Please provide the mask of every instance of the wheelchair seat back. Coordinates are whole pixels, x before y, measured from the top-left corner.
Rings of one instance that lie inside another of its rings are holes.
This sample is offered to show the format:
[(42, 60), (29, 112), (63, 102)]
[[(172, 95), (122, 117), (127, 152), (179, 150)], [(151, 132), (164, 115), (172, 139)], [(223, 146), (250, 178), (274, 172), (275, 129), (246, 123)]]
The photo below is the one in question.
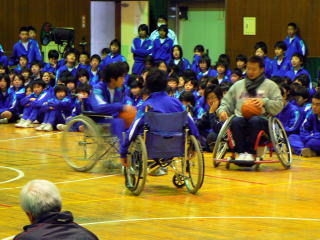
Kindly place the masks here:
[(153, 159), (160, 158), (167, 159), (175, 157), (184, 157), (185, 139), (185, 134), (184, 130), (188, 123), (188, 117), (187, 112), (164, 113), (152, 112), (145, 112), (145, 126), (149, 129), (146, 138), (146, 143), (148, 155), (148, 159)]

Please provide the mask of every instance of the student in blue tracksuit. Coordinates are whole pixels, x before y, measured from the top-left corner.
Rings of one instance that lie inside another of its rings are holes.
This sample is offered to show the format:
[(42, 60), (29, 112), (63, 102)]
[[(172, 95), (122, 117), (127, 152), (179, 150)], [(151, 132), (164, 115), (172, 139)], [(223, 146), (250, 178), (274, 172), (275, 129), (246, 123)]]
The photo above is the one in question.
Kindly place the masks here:
[(195, 121), (201, 118), (205, 112), (203, 108), (198, 104), (197, 105), (196, 99), (193, 93), (188, 91), (185, 91), (180, 94), (179, 99), (184, 106), (186, 110), (190, 113), (194, 120)]
[(320, 155), (320, 92), (318, 91), (313, 95), (312, 100), (312, 112), (306, 118), (302, 124), (300, 130), (300, 134), (294, 134), (289, 136), (289, 140), (290, 144), (294, 150), (295, 154), (299, 155), (301, 154), (305, 157), (314, 157)]
[(303, 86), (308, 89), (310, 96), (312, 96), (315, 92), (316, 91), (314, 87), (312, 85), (311, 78), (310, 80), (310, 75), (308, 74), (301, 73), (301, 74), (296, 76), (293, 80), (293, 83), (295, 83), (299, 85)]
[(230, 59), (229, 55), (225, 54), (220, 54), (218, 58), (217, 62), (222, 62), (226, 64), (227, 68), (226, 75), (230, 78), (232, 71), (230, 69)]
[(28, 59), (26, 55), (21, 55), (19, 58), (19, 62), (16, 68), (14, 68), (14, 71), (19, 74), (21, 74), (22, 69), (28, 67)]
[(181, 75), (183, 72), (184, 71), (191, 68), (189, 61), (185, 58), (183, 58), (183, 51), (181, 46), (179, 45), (175, 45), (172, 49), (172, 58), (169, 63), (169, 66), (176, 74)]
[(84, 103), (90, 106), (94, 112), (113, 116), (114, 119), (111, 120), (112, 126), (112, 133), (118, 137), (121, 143), (122, 141), (122, 134), (125, 130), (125, 124), (124, 120), (118, 117), (120, 112), (132, 111), (134, 107), (129, 105), (124, 104), (125, 98), (123, 88), (124, 76), (126, 71), (123, 64), (120, 62), (116, 62), (106, 66), (105, 69), (104, 81), (99, 83), (95, 85), (93, 89), (93, 93), (89, 95), (88, 99), (84, 99)]
[(204, 54), (204, 46), (202, 45), (196, 45), (193, 52), (194, 52), (193, 61), (191, 67), (192, 71), (196, 72), (194, 73), (199, 73), (201, 70), (199, 64), (199, 62), (201, 58)]
[(209, 85), (206, 89), (204, 94), (204, 98), (206, 103), (209, 107), (206, 111), (201, 118), (196, 121), (196, 124), (199, 130), (201, 137), (200, 137), (203, 148), (211, 152), (220, 130), (223, 124), (224, 123), (220, 121), (215, 112), (220, 105), (221, 100), (223, 96), (222, 91), (219, 85)]
[(0, 124), (7, 123), (11, 120), (15, 118), (17, 115), (17, 107), (16, 94), (13, 92), (9, 93), (10, 83), (10, 79), (8, 75), (0, 75)]
[(4, 55), (4, 50), (1, 44), (0, 45), (0, 65), (1, 65), (5, 67), (9, 66), (8, 65), (8, 61), (9, 61), (8, 57)]
[[(137, 136), (143, 132), (144, 122), (144, 114), (147, 109), (151, 109), (155, 112), (165, 113), (182, 112), (184, 111), (182, 104), (179, 100), (171, 97), (167, 95), (165, 91), (167, 87), (167, 78), (166, 74), (162, 71), (157, 69), (152, 69), (147, 76), (146, 83), (146, 87), (149, 91), (150, 95), (145, 101), (138, 109), (137, 115), (134, 121), (129, 128), (126, 133), (126, 137), (125, 141), (121, 145), (120, 153), (121, 157), (121, 161), (123, 165), (127, 166), (127, 158), (128, 148), (130, 144)], [(194, 122), (192, 118), (188, 117), (191, 134), (198, 138), (199, 134)]]
[(80, 70), (79, 68), (76, 74), (77, 85), (84, 84), (89, 84), (90, 79), (90, 75), (88, 71), (86, 69), (82, 68)]
[(20, 27), (19, 34), (20, 40), (14, 45), (11, 57), (10, 58), (9, 65), (12, 66), (17, 64), (21, 55), (26, 55), (28, 58), (28, 62), (31, 63), (36, 60), (37, 61), (42, 62), (43, 59), (38, 45), (34, 40), (30, 39), (29, 40), (28, 32), (28, 28), (24, 27)]
[(266, 77), (270, 79), (272, 74), (272, 62), (274, 61), (267, 56), (268, 52), (268, 50), (267, 46), (265, 42), (257, 42), (254, 47), (255, 52), (254, 55), (261, 57), (264, 59), (265, 69), (265, 73)]
[[(285, 76), (290, 78), (292, 83), (296, 77), (302, 74), (304, 74), (308, 75), (309, 79), (311, 80), (311, 77), (309, 73), (306, 69), (304, 69), (302, 65), (303, 65), (304, 60), (302, 59), (304, 58), (301, 54), (297, 53), (292, 54), (291, 63), (292, 66), (290, 70), (288, 71), (287, 72)], [(312, 83), (311, 86), (312, 88)], [(311, 81), (309, 82), (311, 83)], [(310, 85), (309, 86), (310, 88)]]
[(283, 99), (283, 103), (284, 107), (281, 112), (276, 115), (276, 117), (280, 120), (283, 125), (288, 136), (292, 134), (297, 134), (299, 131), (300, 126), (302, 119), (302, 115), (300, 111), (299, 107), (289, 102), (288, 101), (288, 95), (290, 90), (290, 86), (287, 84), (283, 84), (279, 86), (281, 87), (280, 88)]
[(89, 84), (93, 86), (99, 82), (100, 80), (99, 75), (100, 71), (99, 66), (101, 62), (101, 57), (99, 55), (95, 54), (91, 56), (90, 60), (90, 64), (89, 75), (90, 75)]
[(59, 78), (62, 72), (66, 71), (70, 72), (73, 76), (76, 76), (77, 71), (76, 64), (76, 54), (74, 51), (70, 51), (66, 53), (66, 64), (62, 66), (57, 70), (56, 75), (56, 86)]
[(227, 76), (228, 66), (225, 62), (220, 62), (219, 60), (216, 64), (216, 70), (217, 74), (216, 77), (219, 83), (220, 84), (224, 82), (231, 82), (231, 81), (228, 75)]
[(72, 109), (71, 99), (68, 95), (68, 89), (66, 86), (62, 85), (57, 85), (54, 89), (54, 95), (45, 102), (43, 104), (41, 107), (41, 110), (44, 114), (44, 118), (42, 123), (39, 127), (35, 128), (36, 130), (41, 131), (52, 131), (57, 124), (64, 124), (66, 119), (70, 113)]
[(79, 64), (77, 68), (79, 69), (83, 69), (81, 68), (88, 70), (86, 71), (90, 71), (91, 66), (90, 65), (90, 54), (87, 52), (84, 51), (80, 53), (79, 58)]
[(152, 49), (153, 45), (152, 40), (148, 38), (149, 30), (147, 25), (145, 24), (141, 24), (138, 28), (138, 37), (134, 38), (132, 43), (131, 50), (132, 54), (133, 52), (134, 63), (132, 69), (132, 73), (141, 75), (144, 68), (145, 58), (152, 53)]
[(310, 112), (311, 111), (310, 94), (308, 89), (304, 86), (300, 85), (296, 83), (292, 83), (294, 84), (291, 84), (291, 94), (293, 98), (294, 99), (289, 102), (291, 103), (299, 108), (301, 115), (301, 119), (300, 126), (301, 124)]
[(121, 44), (119, 40), (115, 39), (113, 40), (112, 40), (110, 44), (110, 48), (111, 52), (101, 61), (100, 65), (100, 69), (102, 70), (108, 65), (112, 63), (119, 62), (126, 62), (126, 61), (125, 57), (121, 55)]
[(44, 72), (49, 72), (52, 79), (55, 79), (56, 77), (56, 73), (60, 66), (58, 62), (59, 56), (59, 54), (57, 50), (51, 50), (48, 52), (48, 56), (49, 62), (45, 64), (45, 65), (42, 70)]
[(286, 56), (287, 56), (290, 60), (293, 55), (293, 54), (298, 53), (302, 55), (302, 56), (306, 56), (306, 47), (304, 42), (298, 35), (298, 28), (296, 23), (291, 22), (291, 23), (288, 24), (288, 29), (287, 27), (288, 35), (284, 41), (287, 46)]
[(181, 94), (186, 91), (189, 92), (193, 92), (191, 93), (195, 96), (196, 102), (197, 106), (198, 104), (198, 100), (199, 100), (201, 96), (199, 94), (197, 90), (198, 82), (196, 79), (192, 78), (185, 78), (184, 90)]
[(204, 56), (200, 57), (199, 61), (198, 61), (200, 72), (197, 73), (197, 79), (199, 80), (204, 76), (213, 77), (217, 77), (217, 73), (218, 74), (216, 70), (211, 68), (211, 59), (206, 55), (202, 55)]
[(27, 128), (32, 128), (33, 126), (32, 122), (36, 120), (40, 117), (40, 113), (41, 107), (51, 96), (49, 92), (45, 90), (46, 85), (44, 81), (42, 80), (37, 80), (32, 83), (32, 85), (33, 93), (30, 95), (26, 97), (21, 100), (21, 105), (25, 107), (24, 108), (23, 115), (19, 123), (14, 126), (18, 127)]
[(281, 41), (280, 41), (276, 43), (274, 47), (275, 49), (275, 57), (272, 63), (272, 72), (271, 76), (278, 76), (282, 77), (286, 75), (287, 71), (289, 71), (291, 67), (290, 58), (287, 57), (286, 54), (287, 47), (285, 43)]
[(125, 104), (130, 105), (136, 107), (141, 105), (143, 101), (142, 98), (142, 92), (144, 81), (142, 77), (138, 75), (136, 75), (136, 78), (129, 78), (128, 84), (127, 84), (129, 88), (129, 94), (125, 96)]
[(162, 25), (158, 28), (159, 36), (159, 37), (154, 40), (153, 45), (152, 54), (155, 63), (160, 63), (158, 62), (164, 61), (168, 64), (170, 62), (171, 58), (171, 54), (173, 46), (173, 41), (167, 36), (168, 32), (168, 28), (167, 25)]
[(22, 99), (26, 96), (25, 91), (26, 90), (24, 86), (24, 79), (22, 75), (15, 75), (12, 82), (12, 87), (9, 88), (8, 93), (14, 93), (16, 96), (16, 109), (18, 114), (21, 114), (23, 110), (23, 109), (20, 103), (21, 99)]
[(167, 91), (168, 95), (176, 98), (179, 98), (180, 94), (179, 89), (178, 91), (179, 78), (177, 74), (174, 73), (172, 74), (168, 77), (168, 84)]
[(240, 54), (236, 56), (236, 67), (241, 70), (242, 74), (242, 77), (245, 78), (246, 74), (246, 68), (247, 60), (247, 56), (243, 55), (244, 54)]

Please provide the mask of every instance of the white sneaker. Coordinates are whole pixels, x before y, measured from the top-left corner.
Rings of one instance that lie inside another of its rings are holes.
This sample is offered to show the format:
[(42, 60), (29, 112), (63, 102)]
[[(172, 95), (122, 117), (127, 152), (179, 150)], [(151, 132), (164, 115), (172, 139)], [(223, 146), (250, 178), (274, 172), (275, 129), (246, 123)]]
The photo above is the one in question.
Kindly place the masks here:
[(40, 121), (36, 120), (32, 122), (35, 124), (39, 124), (39, 122)]
[(30, 121), (32, 120), (25, 120), (24, 123), (21, 124), (21, 127), (24, 128), (32, 128), (33, 126), (32, 122)]
[(16, 124), (15, 123), (15, 127), (21, 128), (23, 124), (24, 124), (26, 120), (22, 118), (21, 118), (19, 122)]
[(64, 124), (57, 124), (56, 128), (61, 131), (65, 131), (66, 127), (66, 125)]
[(45, 131), (53, 131), (53, 126), (50, 124), (46, 124), (46, 126), (42, 129)]
[(47, 125), (44, 123), (41, 124), (41, 125), (35, 128), (35, 130), (39, 131), (43, 131), (45, 126)]
[(247, 161), (255, 161), (254, 155), (253, 154), (245, 153), (246, 155), (244, 160)]
[(239, 154), (236, 160), (241, 161), (253, 161), (255, 160), (253, 154), (250, 154), (246, 152), (244, 153), (239, 153)]

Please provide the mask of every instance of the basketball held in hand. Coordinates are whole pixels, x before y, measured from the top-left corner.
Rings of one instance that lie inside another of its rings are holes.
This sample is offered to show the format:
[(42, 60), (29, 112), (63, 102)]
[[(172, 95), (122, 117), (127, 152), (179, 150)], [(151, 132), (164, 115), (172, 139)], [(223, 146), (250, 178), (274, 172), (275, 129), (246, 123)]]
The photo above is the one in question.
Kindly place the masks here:
[(120, 112), (119, 114), (119, 118), (122, 118), (125, 122), (126, 129), (127, 128), (129, 128), (131, 124), (134, 120), (136, 116), (137, 111), (136, 108), (132, 107), (133, 108), (128, 109), (125, 111)]
[(256, 105), (253, 101), (249, 99), (250, 100), (245, 101), (242, 106), (241, 109), (242, 114), (244, 118), (249, 119), (254, 116), (258, 116), (262, 114), (262, 108)]

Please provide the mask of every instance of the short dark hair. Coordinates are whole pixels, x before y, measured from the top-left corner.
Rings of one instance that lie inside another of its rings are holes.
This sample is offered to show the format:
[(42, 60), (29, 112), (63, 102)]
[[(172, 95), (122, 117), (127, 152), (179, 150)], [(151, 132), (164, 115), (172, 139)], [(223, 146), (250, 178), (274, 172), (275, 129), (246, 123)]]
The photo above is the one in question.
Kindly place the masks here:
[(287, 46), (285, 42), (281, 41), (279, 41), (275, 43), (274, 48), (279, 48), (283, 50), (284, 51), (288, 50), (287, 49)]
[(32, 88), (36, 85), (38, 85), (42, 87), (44, 89), (46, 87), (46, 83), (42, 80), (38, 79), (40, 80), (36, 80), (32, 82)]
[(197, 79), (197, 75), (196, 74), (193, 70), (189, 69), (188, 69), (184, 71), (183, 72), (181, 76), (184, 80), (188, 79), (192, 79), (196, 80)]
[(214, 93), (220, 101), (222, 99), (223, 95), (223, 93), (219, 85), (215, 85), (213, 84), (208, 86), (207, 87), (205, 90), (205, 92), (204, 97), (205, 95), (205, 100), (207, 100), (207, 98), (210, 93)]
[(110, 53), (110, 48), (104, 48), (101, 50), (101, 54), (106, 54), (106, 55)]
[(191, 92), (183, 91), (179, 97), (179, 99), (182, 103), (182, 101), (190, 102), (193, 107), (195, 106), (196, 102), (196, 100), (194, 94)]
[(199, 61), (199, 65), (201, 63), (206, 63), (207, 64), (207, 68), (210, 68), (211, 66), (211, 60), (209, 56), (205, 54), (206, 55), (202, 55), (204, 56), (200, 57)]
[(138, 32), (141, 31), (146, 31), (146, 34), (149, 35), (149, 29), (147, 25), (146, 24), (142, 24), (141, 25), (140, 24), (138, 28)]
[(171, 81), (173, 81), (177, 83), (178, 85), (179, 81), (179, 78), (177, 74), (174, 73), (172, 74), (168, 77), (168, 82)]
[(157, 22), (159, 19), (163, 19), (167, 22), (168, 22), (168, 18), (164, 15), (159, 15), (157, 18)]
[(293, 81), (293, 82), (297, 80), (301, 82), (302, 86), (307, 87), (309, 86), (310, 80), (309, 76), (306, 74), (301, 74), (297, 76), (296, 76)]
[(265, 42), (259, 41), (261, 42), (257, 42), (254, 47), (255, 50), (258, 50), (260, 47), (261, 49), (266, 55), (268, 52), (267, 44)]
[(0, 80), (4, 79), (7, 84), (7, 89), (11, 88), (10, 87), (10, 78), (8, 74), (0, 74)]
[(187, 82), (191, 82), (191, 83), (194, 87), (195, 90), (198, 86), (198, 82), (197, 79), (191, 78), (186, 78), (184, 84), (189, 83)]
[(109, 44), (110, 48), (112, 45), (117, 45), (119, 48), (120, 51), (121, 45), (121, 44), (119, 40), (118, 39), (114, 39), (110, 42), (110, 46)]
[(25, 81), (24, 77), (20, 74), (16, 74), (13, 78), (13, 81), (15, 77), (18, 77), (23, 83), (24, 85)]
[(79, 54), (81, 55), (85, 55), (89, 58), (87, 59), (90, 59), (90, 53), (89, 53), (85, 51), (84, 51)]
[(252, 56), (248, 59), (248, 63), (258, 63), (260, 68), (264, 68), (265, 64), (264, 66), (264, 62), (263, 58), (262, 58), (258, 56)]
[(218, 61), (225, 62), (229, 67), (230, 63), (230, 57), (226, 54), (220, 54), (218, 58)]
[(291, 88), (289, 84), (285, 83), (283, 83), (279, 84), (279, 85), (282, 97), (283, 95), (284, 97), (285, 91), (288, 93), (291, 91)]
[(85, 76), (85, 78), (86, 76), (88, 80), (90, 80), (90, 76), (89, 72), (85, 69), (84, 68), (80, 68), (77, 72), (76, 77), (78, 79), (81, 77)]
[(76, 93), (82, 92), (86, 92), (86, 93), (90, 94), (90, 92), (92, 88), (89, 84), (80, 84), (76, 89)]
[(19, 58), (20, 61), (20, 58), (25, 58), (23, 59), (27, 60), (28, 63), (28, 57), (25, 55), (21, 55)]
[(125, 74), (125, 70), (122, 66), (121, 62), (115, 62), (117, 63), (112, 63), (106, 66), (104, 70), (104, 81), (108, 83), (109, 82), (111, 81), (111, 78), (117, 79), (119, 77), (124, 75)]
[(28, 26), (27, 29), (28, 27), (28, 31), (32, 31), (37, 32), (35, 28), (32, 26)]
[(301, 54), (297, 52), (293, 54), (291, 58), (294, 57), (300, 58), (299, 59), (303, 64), (304, 60), (304, 56)]
[(219, 85), (219, 82), (217, 78), (215, 77), (209, 76), (211, 77), (208, 77), (207, 85)]
[(220, 61), (218, 61), (215, 66), (218, 67), (219, 66), (223, 66), (225, 69), (225, 75), (228, 69), (228, 66), (226, 62)]
[(48, 54), (48, 58), (50, 59), (51, 58), (55, 59), (59, 59), (59, 52), (56, 50), (53, 49), (49, 51)]
[(202, 45), (197, 45), (195, 46), (193, 51), (195, 52), (196, 51), (200, 52), (204, 52), (204, 46)]
[(64, 85), (60, 85), (62, 84), (58, 85), (54, 88), (54, 93), (56, 96), (57, 92), (59, 92), (64, 91), (66, 94), (67, 96), (68, 92), (68, 88)]
[(65, 81), (66, 86), (68, 83), (72, 83), (76, 84), (76, 82), (77, 82), (75, 77), (72, 75), (71, 75), (67, 77), (66, 76)]
[(97, 54), (95, 54), (91, 56), (90, 61), (92, 61), (93, 59), (97, 59), (100, 63), (101, 61), (101, 57)]
[(128, 79), (128, 81), (127, 85), (128, 85), (130, 89), (133, 88), (143, 88), (144, 81), (142, 77), (140, 75), (136, 74), (131, 74)]
[(296, 23), (292, 22), (290, 22), (290, 24), (289, 22), (287, 26), (289, 27), (290, 26), (294, 28), (296, 31), (298, 27)]
[(19, 33), (24, 32), (29, 32), (29, 31), (28, 27), (24, 26), (22, 26), (21, 28), (20, 26)]
[(241, 61), (247, 63), (248, 58), (246, 58), (248, 57), (242, 54), (240, 54), (236, 56), (236, 62)]
[(308, 89), (306, 87), (299, 85), (297, 85), (293, 90), (293, 91), (292, 95), (295, 96), (300, 96), (304, 98), (304, 99), (308, 99), (310, 98), (310, 94)]
[(167, 36), (168, 32), (168, 26), (166, 25), (160, 25), (162, 26), (158, 27), (158, 31), (162, 31), (161, 30), (165, 32)]
[(235, 74), (236, 75), (240, 77), (241, 79), (243, 75), (242, 72), (239, 68), (235, 68), (232, 72), (231, 75)]
[(33, 61), (31, 64), (31, 69), (32, 67), (32, 66), (37, 65), (41, 70), (42, 66), (42, 63), (39, 61), (35, 61), (37, 60)]
[(147, 75), (146, 80), (145, 87), (151, 92), (149, 93), (165, 91), (167, 87), (167, 77), (165, 72), (160, 70), (156, 68), (152, 68)]
[(319, 90), (317, 91), (313, 94), (312, 98), (319, 99), (320, 99), (320, 91)]

